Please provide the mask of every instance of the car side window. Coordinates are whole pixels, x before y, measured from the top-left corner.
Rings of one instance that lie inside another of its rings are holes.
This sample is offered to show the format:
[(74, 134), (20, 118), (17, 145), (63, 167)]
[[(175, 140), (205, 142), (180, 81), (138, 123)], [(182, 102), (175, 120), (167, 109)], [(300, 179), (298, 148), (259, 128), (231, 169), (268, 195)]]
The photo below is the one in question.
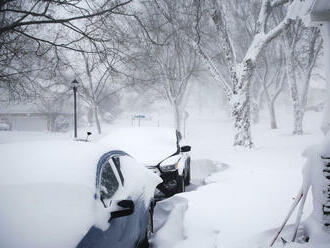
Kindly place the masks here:
[(102, 167), (101, 175), (100, 188), (100, 196), (101, 200), (105, 206), (105, 202), (109, 202), (110, 198), (112, 198), (114, 194), (115, 194), (119, 187), (119, 183), (109, 162), (107, 161)]
[(118, 172), (122, 185), (124, 185), (124, 179), (121, 169), (121, 165), (119, 157), (112, 157), (112, 160)]

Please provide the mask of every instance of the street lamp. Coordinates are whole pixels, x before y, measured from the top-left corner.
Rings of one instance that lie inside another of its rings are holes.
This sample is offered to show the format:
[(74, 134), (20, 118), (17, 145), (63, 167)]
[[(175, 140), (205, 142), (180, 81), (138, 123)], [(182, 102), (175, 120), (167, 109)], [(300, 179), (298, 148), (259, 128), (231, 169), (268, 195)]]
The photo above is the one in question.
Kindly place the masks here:
[(75, 79), (74, 79), (71, 84), (73, 89), (74, 95), (74, 138), (77, 138), (77, 102), (76, 98), (78, 85), (78, 81)]

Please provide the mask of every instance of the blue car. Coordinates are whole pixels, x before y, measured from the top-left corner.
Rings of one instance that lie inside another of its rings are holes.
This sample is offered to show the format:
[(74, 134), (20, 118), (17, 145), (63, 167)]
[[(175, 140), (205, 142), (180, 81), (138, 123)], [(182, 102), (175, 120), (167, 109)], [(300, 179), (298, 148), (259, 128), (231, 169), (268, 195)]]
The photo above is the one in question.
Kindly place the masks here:
[(53, 248), (85, 248), (148, 247), (148, 236), (152, 230), (153, 196), (157, 185), (161, 183), (161, 179), (138, 163), (124, 151), (108, 149), (100, 145), (89, 142), (70, 142), (62, 141), (44, 142), (19, 143), (0, 145), (0, 241), (0, 247), (4, 248), (8, 247), (13, 248), (17, 247), (34, 248), (42, 247)]

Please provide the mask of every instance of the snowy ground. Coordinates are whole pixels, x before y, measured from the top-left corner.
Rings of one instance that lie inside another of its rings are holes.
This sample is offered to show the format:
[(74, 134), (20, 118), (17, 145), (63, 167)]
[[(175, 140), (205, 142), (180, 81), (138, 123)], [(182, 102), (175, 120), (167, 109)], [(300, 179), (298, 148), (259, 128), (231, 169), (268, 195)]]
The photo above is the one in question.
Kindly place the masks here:
[[(192, 116), (188, 120), (187, 143), (192, 146), (192, 154), (193, 164), (192, 172), (193, 180), (191, 185), (186, 193), (179, 194), (158, 204), (156, 211), (156, 232), (152, 241), (154, 247), (164, 248), (203, 247), (222, 247), (226, 248), (257, 247), (256, 243), (261, 241), (269, 242), (273, 232), (263, 235), (259, 234), (270, 229), (277, 228), (283, 220), (301, 184), (301, 171), (304, 161), (301, 154), (306, 147), (318, 143), (322, 140), (322, 135), (319, 130), (320, 114), (307, 112), (305, 122), (305, 135), (298, 137), (291, 136), (290, 110), (283, 110), (279, 115), (279, 130), (269, 130), (267, 120), (253, 127), (253, 134), (256, 147), (250, 151), (232, 147), (232, 125), (230, 119), (224, 115), (220, 117), (196, 118)], [(21, 140), (27, 141), (43, 139), (66, 139), (72, 136), (68, 133), (56, 135), (44, 133), (0, 132), (0, 143), (15, 142)], [(114, 125), (105, 127), (105, 133), (131, 124), (129, 120), (124, 120)], [(311, 211), (311, 200), (309, 197), (305, 210), (305, 218)], [(95, 139), (100, 139), (98, 135), (93, 135)], [(80, 133), (84, 132), (88, 129), (81, 129)], [(262, 238), (256, 241), (256, 237)]]

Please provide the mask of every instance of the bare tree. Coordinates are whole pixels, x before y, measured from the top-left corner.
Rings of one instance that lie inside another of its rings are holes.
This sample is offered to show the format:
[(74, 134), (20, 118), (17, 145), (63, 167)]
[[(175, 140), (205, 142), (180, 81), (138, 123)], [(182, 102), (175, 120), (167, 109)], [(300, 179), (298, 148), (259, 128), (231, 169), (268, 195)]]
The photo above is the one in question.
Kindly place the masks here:
[(285, 61), (284, 50), (280, 40), (275, 43), (261, 54), (259, 61), (262, 67), (258, 69), (256, 74), (261, 82), (261, 91), (263, 96), (266, 101), (267, 107), (269, 111), (270, 117), (270, 129), (277, 129), (278, 125), (277, 124), (275, 109), (275, 102), (283, 90), (285, 85), (286, 80)]
[[(106, 0), (92, 2), (83, 0), (51, 0), (49, 1), (37, 0), (26, 1), (22, 0), (5, 0), (0, 2), (0, 87), (9, 89), (14, 93), (19, 96), (33, 90), (35, 73), (47, 69), (54, 64), (41, 63), (45, 55), (52, 55), (54, 61), (61, 59), (58, 50), (63, 49), (78, 51), (77, 44), (83, 41), (89, 41), (96, 45), (101, 44), (107, 41), (101, 31), (102, 24), (104, 19), (108, 19), (113, 16), (121, 16), (125, 9), (133, 0), (120, 0), (116, 1)], [(93, 52), (84, 50), (83, 52)]]
[(166, 98), (173, 107), (175, 129), (183, 134), (183, 125), (185, 110), (186, 100), (190, 82), (193, 75), (197, 71), (198, 65), (198, 61), (196, 51), (187, 45), (183, 40), (176, 36), (170, 41), (168, 45), (156, 50), (162, 50), (162, 52), (158, 55), (156, 59), (162, 79), (162, 88), (165, 94)]
[(81, 57), (83, 61), (83, 64), (77, 63), (74, 67), (77, 77), (78, 75), (81, 83), (79, 92), (83, 99), (87, 104), (92, 111), (99, 135), (101, 133), (100, 112), (99, 108), (113, 96), (114, 96), (121, 90), (131, 85), (126, 83), (125, 84), (119, 83), (122, 80), (118, 79), (118, 73), (116, 69), (117, 64), (120, 64), (120, 57), (113, 54), (102, 58), (98, 55), (81, 52)]
[(186, 39), (184, 34), (178, 30), (176, 24), (167, 21), (167, 14), (181, 13), (181, 16), (186, 11), (184, 2), (176, 1), (167, 1), (166, 13), (160, 12), (158, 8), (157, 2), (151, 1), (144, 2), (147, 14), (147, 21), (149, 28), (152, 32), (154, 39), (164, 41), (164, 44), (159, 45), (155, 44), (142, 44), (141, 49), (147, 52), (143, 55), (144, 63), (149, 65), (148, 71), (149, 79), (151, 74), (154, 79), (154, 83), (156, 92), (171, 105), (173, 109), (174, 125), (175, 129), (183, 134), (183, 127), (185, 115), (185, 111), (189, 89), (192, 77), (196, 75), (199, 70), (200, 63), (198, 55), (196, 51)]

